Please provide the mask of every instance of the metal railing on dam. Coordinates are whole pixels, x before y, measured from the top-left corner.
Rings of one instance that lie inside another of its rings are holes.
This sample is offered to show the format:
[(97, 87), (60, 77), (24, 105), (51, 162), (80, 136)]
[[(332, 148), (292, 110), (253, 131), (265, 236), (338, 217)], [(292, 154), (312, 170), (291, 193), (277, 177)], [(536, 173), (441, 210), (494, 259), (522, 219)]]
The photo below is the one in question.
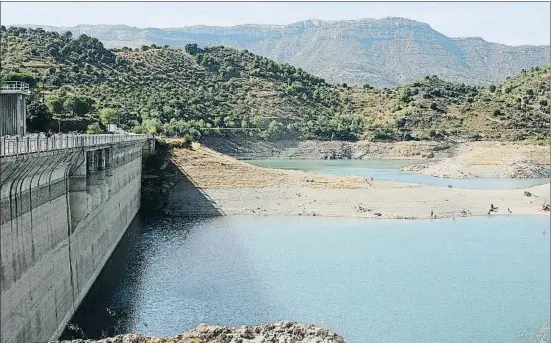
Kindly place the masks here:
[(17, 92), (28, 93), (30, 90), (29, 84), (25, 83), (26, 82), (14, 81), (8, 81), (3, 83), (0, 87), (0, 91), (3, 92)]
[(14, 156), (31, 153), (70, 149), (82, 147), (83, 148), (125, 142), (154, 139), (152, 135), (142, 134), (56, 134), (49, 137), (43, 134), (31, 134), (23, 136), (4, 136), (0, 137), (0, 157)]

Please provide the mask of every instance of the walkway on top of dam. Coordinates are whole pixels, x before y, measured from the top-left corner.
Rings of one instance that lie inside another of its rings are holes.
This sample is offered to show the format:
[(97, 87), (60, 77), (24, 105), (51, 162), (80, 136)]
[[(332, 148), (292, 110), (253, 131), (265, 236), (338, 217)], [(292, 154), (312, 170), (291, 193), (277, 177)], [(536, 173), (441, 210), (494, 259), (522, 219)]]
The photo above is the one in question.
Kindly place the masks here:
[(136, 141), (153, 139), (153, 135), (143, 134), (56, 134), (49, 137), (43, 134), (29, 134), (24, 136), (4, 136), (0, 137), (0, 157), (6, 157), (22, 155), (26, 154), (69, 149), (94, 147), (118, 143)]

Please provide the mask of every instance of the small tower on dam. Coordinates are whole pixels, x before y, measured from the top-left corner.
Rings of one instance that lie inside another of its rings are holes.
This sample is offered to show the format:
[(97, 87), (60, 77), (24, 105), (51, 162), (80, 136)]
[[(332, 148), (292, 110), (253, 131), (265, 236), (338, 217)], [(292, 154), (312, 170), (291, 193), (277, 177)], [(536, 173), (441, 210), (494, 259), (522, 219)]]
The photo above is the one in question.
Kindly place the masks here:
[(26, 130), (26, 112), (25, 97), (30, 94), (28, 83), (17, 81), (9, 81), (2, 84), (0, 88), (0, 136), (13, 135), (25, 136)]

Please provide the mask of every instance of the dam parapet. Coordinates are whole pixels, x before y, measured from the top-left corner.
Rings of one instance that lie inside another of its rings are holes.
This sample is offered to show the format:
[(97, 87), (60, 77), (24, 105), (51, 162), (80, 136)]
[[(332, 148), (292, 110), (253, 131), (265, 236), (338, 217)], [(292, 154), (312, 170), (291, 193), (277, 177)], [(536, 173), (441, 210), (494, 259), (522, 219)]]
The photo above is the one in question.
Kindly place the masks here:
[(101, 146), (137, 141), (149, 141), (147, 148), (154, 150), (154, 141), (150, 135), (142, 134), (102, 134), (92, 135), (70, 134), (58, 134), (48, 137), (44, 134), (28, 134), (24, 136), (4, 136), (0, 137), (0, 157), (8, 157), (34, 153), (63, 150), (86, 148), (96, 149)]
[(1, 324), (0, 339), (1, 343), (45, 342), (51, 339), (56, 339), (72, 316), (121, 238), (140, 207), (142, 156), (153, 153), (155, 146), (153, 137), (149, 135), (59, 135), (47, 136), (41, 135), (1, 136), (0, 141), (1, 266), (0, 273), (1, 307)]

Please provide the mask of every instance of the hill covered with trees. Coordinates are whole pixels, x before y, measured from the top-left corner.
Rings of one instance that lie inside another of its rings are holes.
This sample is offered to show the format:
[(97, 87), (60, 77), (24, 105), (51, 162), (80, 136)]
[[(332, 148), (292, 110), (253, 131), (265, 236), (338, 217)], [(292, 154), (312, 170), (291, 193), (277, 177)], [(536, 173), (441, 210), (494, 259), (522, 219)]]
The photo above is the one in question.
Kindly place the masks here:
[(80, 25), (72, 28), (52, 27), (47, 29), (62, 33), (70, 29), (76, 36), (84, 33), (102, 40), (107, 48), (129, 46), (134, 48), (152, 44), (163, 45), (167, 44), (175, 48), (184, 48), (186, 44), (195, 43), (201, 45), (222, 45), (238, 49), (245, 49), (282, 63), (288, 63), (324, 78), (331, 83), (346, 83), (356, 85), (370, 84), (379, 87), (388, 87), (406, 84), (428, 75), (437, 75), (446, 80), (473, 85), (486, 85), (501, 82), (508, 76), (517, 75), (521, 70), (549, 64), (550, 46), (510, 46), (488, 42), (479, 37), (459, 38), (449, 37), (431, 28), (428, 24), (408, 19), (392, 18), (332, 21), (308, 20), (285, 25), (242, 25), (227, 27), (199, 26), (176, 28), (139, 28), (122, 25)]
[(107, 49), (98, 39), (83, 35), (75, 37), (69, 32), (62, 33), (14, 27), (1, 28), (2, 80), (26, 80), (33, 88), (28, 107), (32, 128), (42, 129), (50, 119), (81, 121), (87, 124), (90, 132), (101, 132), (109, 122), (120, 123), (123, 129), (197, 139), (201, 135), (222, 135), (231, 132), (272, 139), (292, 138), (353, 140), (357, 139), (396, 140), (463, 138), (476, 139), (543, 139), (549, 136), (549, 68), (532, 68), (499, 84), (481, 88), (444, 81), (436, 76), (428, 76), (406, 85), (394, 88), (376, 89), (367, 85), (360, 87), (343, 84), (334, 85), (291, 65), (278, 63), (258, 55), (221, 46), (201, 47), (190, 43), (182, 50), (154, 44), (137, 48)]

